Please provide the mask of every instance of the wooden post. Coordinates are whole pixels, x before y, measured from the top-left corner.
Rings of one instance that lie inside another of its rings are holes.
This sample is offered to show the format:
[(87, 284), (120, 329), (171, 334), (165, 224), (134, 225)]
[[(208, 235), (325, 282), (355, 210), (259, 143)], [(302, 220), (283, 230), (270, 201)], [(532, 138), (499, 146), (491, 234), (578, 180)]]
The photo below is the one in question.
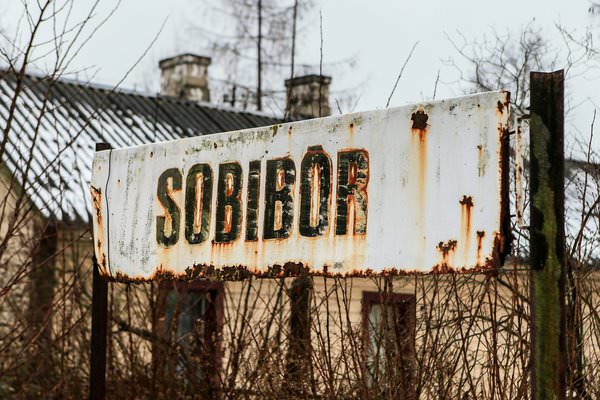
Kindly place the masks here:
[(292, 282), (289, 293), (290, 301), (290, 330), (288, 340), (288, 346), (286, 372), (284, 378), (284, 386), (290, 398), (307, 398), (310, 396), (311, 374), (311, 338), (310, 307), (311, 295), (313, 287), (312, 277), (306, 275), (296, 277)]
[(531, 297), (531, 383), (532, 399), (566, 399), (566, 328), (565, 281), (566, 258), (564, 222), (564, 75), (562, 70), (550, 73), (532, 72), (530, 76), (530, 116), (530, 199)]
[(54, 386), (58, 366), (54, 354), (54, 346), (52, 333), (55, 293), (57, 283), (56, 272), (56, 261), (58, 246), (58, 225), (54, 218), (40, 220), (35, 223), (35, 230), (41, 233), (31, 258), (31, 268), (29, 276), (29, 303), (27, 313), (27, 319), (30, 335), (28, 339), (33, 344), (30, 348), (31, 352), (27, 354), (26, 368), (29, 382), (35, 382), (40, 386), (34, 389), (26, 385), (32, 391), (27, 390), (23, 393), (25, 398), (34, 397), (35, 390), (49, 390)]
[[(107, 330), (108, 288), (108, 282), (100, 274), (98, 263), (94, 253), (93, 258), (93, 280), (92, 303), (92, 318), (91, 341), (90, 368), (90, 385), (89, 398), (92, 400), (104, 400), (106, 397), (106, 376)], [(105, 143), (96, 143), (96, 151), (108, 150), (112, 147)], [(92, 242), (95, 243), (95, 238)]]

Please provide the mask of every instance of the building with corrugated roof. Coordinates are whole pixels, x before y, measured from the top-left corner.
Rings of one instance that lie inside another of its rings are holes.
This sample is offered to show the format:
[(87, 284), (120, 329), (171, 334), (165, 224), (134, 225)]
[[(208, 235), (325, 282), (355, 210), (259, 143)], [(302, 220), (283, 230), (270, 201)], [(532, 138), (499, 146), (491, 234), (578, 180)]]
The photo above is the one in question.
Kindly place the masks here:
[[(506, 398), (524, 398), (528, 367), (527, 287), (520, 263), (514, 260), (501, 275), (470, 275), (383, 277), (343, 279), (278, 279), (238, 282), (166, 282), (142, 286), (115, 284), (110, 287), (108, 379), (110, 397), (195, 397), (313, 397), (366, 397), (411, 398), (415, 392), (425, 398), (450, 398), (452, 393), (467, 393), (473, 398), (502, 391)], [(5, 299), (0, 321), (12, 322), (0, 328), (1, 346), (14, 347), (14, 359), (23, 363), (8, 373), (0, 360), (0, 398), (12, 387), (27, 386), (29, 398), (86, 392), (90, 326), (92, 240), (89, 228), (92, 209), (89, 186), (95, 143), (108, 143), (115, 148), (275, 124), (285, 117), (211, 105), (208, 57), (186, 54), (161, 61), (161, 94), (149, 95), (86, 83), (7, 71), (0, 72), (0, 119), (3, 132), (1, 143), (0, 208), (0, 265), (7, 271), (0, 280), (0, 293)], [(582, 218), (587, 220), (581, 235), (583, 259), (594, 259), (598, 246), (598, 168), (590, 163), (567, 162), (567, 220), (571, 237), (577, 237)], [(286, 119), (310, 118), (328, 113), (328, 77), (310, 75), (287, 80)], [(585, 326), (593, 331), (593, 303), (580, 306), (591, 319)], [(586, 289), (597, 287), (596, 278), (590, 277)], [(591, 359), (598, 344), (588, 346)]]

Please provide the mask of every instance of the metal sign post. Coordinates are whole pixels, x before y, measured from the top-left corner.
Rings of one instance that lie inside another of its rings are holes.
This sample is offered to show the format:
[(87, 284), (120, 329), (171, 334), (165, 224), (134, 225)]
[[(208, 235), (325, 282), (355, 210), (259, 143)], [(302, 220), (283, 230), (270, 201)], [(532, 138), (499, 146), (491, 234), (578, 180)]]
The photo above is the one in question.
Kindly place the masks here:
[(532, 399), (565, 399), (566, 377), (566, 334), (565, 277), (566, 257), (565, 244), (564, 187), (564, 76), (562, 70), (551, 73), (532, 72), (530, 76), (531, 93), (530, 122), (530, 236), (531, 258), (531, 295), (530, 299), (531, 315), (531, 381)]
[[(91, 350), (90, 357), (90, 386), (89, 398), (92, 400), (103, 400), (106, 396), (106, 365), (107, 331), (108, 284), (106, 277), (101, 275), (97, 258), (94, 254), (93, 259), (93, 281), (92, 304)], [(105, 143), (96, 143), (96, 151), (110, 150), (111, 146)], [(95, 240), (96, 238), (92, 235)]]

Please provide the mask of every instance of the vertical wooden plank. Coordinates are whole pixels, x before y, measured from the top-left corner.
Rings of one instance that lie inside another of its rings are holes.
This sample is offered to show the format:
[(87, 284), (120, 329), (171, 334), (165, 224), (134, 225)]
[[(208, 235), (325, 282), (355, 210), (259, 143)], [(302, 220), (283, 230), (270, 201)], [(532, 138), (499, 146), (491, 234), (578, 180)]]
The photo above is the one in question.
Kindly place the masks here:
[(531, 379), (532, 399), (565, 399), (566, 377), (566, 343), (565, 268), (566, 261), (564, 219), (564, 75), (562, 70), (550, 73), (532, 72), (530, 76), (531, 93), (530, 146), (531, 169), (530, 184), (531, 296), (531, 330), (532, 338), (531, 361)]
[[(106, 367), (107, 333), (108, 287), (108, 283), (105, 278), (100, 275), (99, 266), (94, 253), (93, 258), (93, 280), (92, 303), (92, 318), (91, 341), (90, 366), (90, 385), (89, 398), (92, 400), (104, 400), (106, 397)], [(108, 150), (112, 147), (105, 143), (96, 143), (96, 151)]]

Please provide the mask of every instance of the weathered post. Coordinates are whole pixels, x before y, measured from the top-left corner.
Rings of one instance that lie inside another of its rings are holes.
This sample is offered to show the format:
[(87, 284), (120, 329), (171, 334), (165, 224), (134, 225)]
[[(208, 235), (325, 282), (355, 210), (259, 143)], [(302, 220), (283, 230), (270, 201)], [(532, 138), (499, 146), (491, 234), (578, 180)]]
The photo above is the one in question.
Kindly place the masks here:
[(289, 294), (290, 298), (290, 328), (286, 370), (284, 384), (291, 398), (306, 398), (309, 396), (311, 359), (311, 337), (310, 308), (311, 294), (313, 287), (313, 282), (310, 276), (304, 275), (295, 278), (292, 282)]
[(561, 70), (550, 73), (532, 72), (530, 76), (530, 115), (530, 199), (531, 297), (531, 383), (532, 399), (565, 399), (566, 383), (566, 342), (565, 267), (566, 261), (564, 219), (564, 74)]
[[(90, 369), (90, 385), (89, 398), (92, 400), (103, 400), (106, 396), (106, 360), (107, 338), (107, 318), (108, 296), (108, 283), (106, 279), (100, 275), (99, 266), (95, 255), (93, 255), (93, 278), (92, 301), (92, 317), (91, 340)], [(111, 146), (105, 143), (96, 143), (96, 151), (109, 150)], [(92, 242), (95, 243), (95, 237)]]

